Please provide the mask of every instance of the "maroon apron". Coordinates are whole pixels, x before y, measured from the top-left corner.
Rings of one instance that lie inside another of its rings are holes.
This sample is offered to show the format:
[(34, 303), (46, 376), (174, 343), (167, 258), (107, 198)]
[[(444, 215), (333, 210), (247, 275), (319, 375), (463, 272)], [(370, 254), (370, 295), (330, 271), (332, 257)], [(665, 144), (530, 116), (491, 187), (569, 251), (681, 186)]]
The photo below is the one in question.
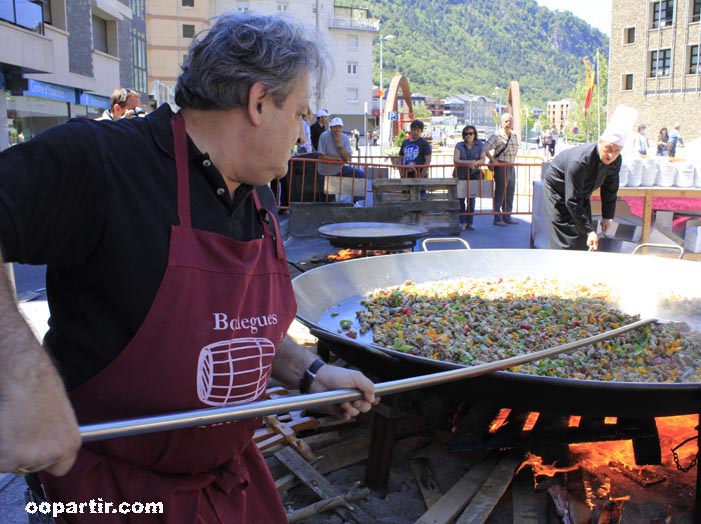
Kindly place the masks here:
[[(183, 118), (179, 112), (172, 120), (177, 171), (179, 225), (172, 226), (167, 269), (152, 306), (134, 338), (111, 364), (69, 395), (81, 424), (252, 402), (263, 397), (270, 376), (272, 360), (294, 316), (296, 305), (276, 219), (262, 210), (264, 237), (246, 242), (191, 228), (187, 143)], [(64, 502), (111, 501), (119, 513), (63, 515), (57, 522), (84, 523), (166, 522), (170, 524), (219, 523), (282, 523), (287, 521), (277, 490), (259, 450), (252, 441), (253, 432), (260, 426), (258, 419), (83, 444), (73, 469), (64, 477), (40, 474), (48, 500)], [(120, 514), (120, 503), (163, 502), (163, 515)], [(256, 209), (263, 209), (254, 190)]]

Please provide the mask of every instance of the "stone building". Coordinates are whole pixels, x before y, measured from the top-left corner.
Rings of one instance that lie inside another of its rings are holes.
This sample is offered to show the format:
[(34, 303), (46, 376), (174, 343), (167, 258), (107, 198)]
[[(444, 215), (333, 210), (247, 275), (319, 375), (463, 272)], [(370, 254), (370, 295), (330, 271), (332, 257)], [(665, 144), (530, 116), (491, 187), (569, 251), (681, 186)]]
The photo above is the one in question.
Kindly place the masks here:
[(639, 112), (639, 122), (647, 125), (650, 140), (654, 139), (662, 125), (670, 129), (676, 123), (682, 124), (681, 132), (685, 142), (701, 137), (701, 70), (699, 66), (699, 45), (701, 41), (701, 0), (612, 0), (612, 21), (610, 47), (608, 107), (610, 112), (620, 103), (637, 108)]

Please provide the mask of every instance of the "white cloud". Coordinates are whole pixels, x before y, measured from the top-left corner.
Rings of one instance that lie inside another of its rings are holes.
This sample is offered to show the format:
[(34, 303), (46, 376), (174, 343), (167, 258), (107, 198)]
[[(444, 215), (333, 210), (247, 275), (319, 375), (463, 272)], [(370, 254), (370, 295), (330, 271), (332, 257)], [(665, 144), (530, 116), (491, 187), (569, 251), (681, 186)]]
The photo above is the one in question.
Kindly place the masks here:
[(611, 20), (611, 0), (537, 0), (538, 4), (553, 10), (569, 11), (606, 34), (610, 36)]

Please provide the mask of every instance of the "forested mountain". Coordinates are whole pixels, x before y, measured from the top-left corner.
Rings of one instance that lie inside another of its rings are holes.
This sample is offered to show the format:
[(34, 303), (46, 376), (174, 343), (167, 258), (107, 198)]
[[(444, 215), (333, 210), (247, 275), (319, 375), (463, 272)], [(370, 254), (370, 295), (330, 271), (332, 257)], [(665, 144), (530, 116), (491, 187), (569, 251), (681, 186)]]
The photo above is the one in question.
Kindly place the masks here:
[[(603, 60), (608, 54), (609, 40), (607, 36), (570, 13), (556, 12), (540, 6), (532, 0), (345, 0), (344, 5), (369, 8), (371, 16), (381, 20), (381, 35), (395, 35), (394, 39), (384, 41), (383, 60), (385, 86), (396, 71), (409, 78), (412, 91), (432, 96), (444, 97), (451, 94), (470, 93), (492, 96), (496, 86), (506, 87), (511, 79), (520, 81), (522, 99), (527, 105), (545, 107), (545, 101), (569, 96), (577, 83), (584, 80), (583, 56), (593, 58), (598, 47)], [(374, 48), (375, 71), (379, 71), (379, 37)], [(374, 83), (380, 83), (377, 72)]]

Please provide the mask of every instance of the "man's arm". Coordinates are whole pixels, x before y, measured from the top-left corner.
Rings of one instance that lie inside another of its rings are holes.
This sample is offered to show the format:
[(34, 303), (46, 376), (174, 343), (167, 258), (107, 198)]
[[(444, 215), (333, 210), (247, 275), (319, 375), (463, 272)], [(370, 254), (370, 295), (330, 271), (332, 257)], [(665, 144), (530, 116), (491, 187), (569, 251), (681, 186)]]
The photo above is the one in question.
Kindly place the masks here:
[[(315, 376), (310, 385), (309, 393), (314, 393), (337, 389), (358, 389), (364, 393), (364, 399), (342, 403), (334, 412), (343, 418), (348, 419), (369, 411), (380, 400), (374, 396), (374, 384), (364, 375), (357, 371), (327, 364), (318, 369)], [(280, 345), (273, 362), (273, 376), (288, 387), (297, 388), (305, 372), (317, 357), (312, 353), (294, 342), (288, 335)]]
[(12, 290), (4, 270), (0, 269), (0, 472), (17, 472), (19, 468), (30, 471), (45, 470), (54, 475), (65, 475), (72, 466), (81, 443), (77, 421), (59, 374), (50, 359), (17, 309)]

